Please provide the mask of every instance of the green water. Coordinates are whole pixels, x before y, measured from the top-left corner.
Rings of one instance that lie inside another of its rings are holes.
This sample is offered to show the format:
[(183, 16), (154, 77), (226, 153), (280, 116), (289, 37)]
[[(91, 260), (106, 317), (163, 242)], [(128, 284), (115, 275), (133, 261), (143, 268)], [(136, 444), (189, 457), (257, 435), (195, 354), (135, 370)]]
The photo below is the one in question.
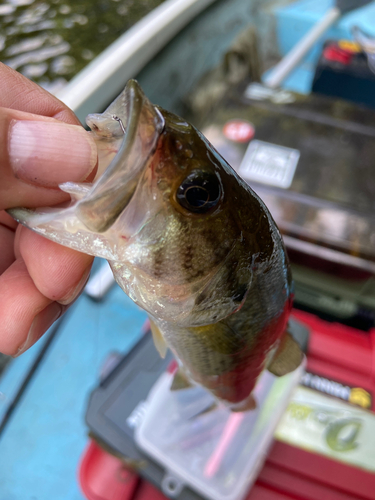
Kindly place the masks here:
[(0, 3), (0, 60), (41, 85), (52, 93), (62, 87), (89, 62), (135, 23), (164, 1), (162, 0), (51, 0), (46, 1), (36, 0), (10, 0)]

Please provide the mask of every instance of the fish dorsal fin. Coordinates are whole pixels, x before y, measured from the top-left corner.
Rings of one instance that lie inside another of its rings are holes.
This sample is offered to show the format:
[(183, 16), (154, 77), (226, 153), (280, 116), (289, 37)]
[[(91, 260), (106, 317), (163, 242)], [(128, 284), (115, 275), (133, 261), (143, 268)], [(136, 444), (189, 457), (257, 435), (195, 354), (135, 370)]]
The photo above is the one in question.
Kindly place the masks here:
[(289, 332), (287, 330), (284, 334), (278, 347), (270, 363), (267, 368), (269, 372), (277, 376), (282, 376), (296, 369), (301, 364), (304, 355), (299, 345)]
[(154, 343), (157, 350), (162, 358), (164, 359), (166, 355), (168, 347), (162, 334), (159, 329), (154, 322), (150, 319), (150, 327), (152, 334)]
[(185, 373), (181, 367), (179, 367), (175, 373), (174, 376), (170, 389), (171, 391), (175, 391), (185, 389), (192, 387), (193, 387), (193, 385), (190, 381)]

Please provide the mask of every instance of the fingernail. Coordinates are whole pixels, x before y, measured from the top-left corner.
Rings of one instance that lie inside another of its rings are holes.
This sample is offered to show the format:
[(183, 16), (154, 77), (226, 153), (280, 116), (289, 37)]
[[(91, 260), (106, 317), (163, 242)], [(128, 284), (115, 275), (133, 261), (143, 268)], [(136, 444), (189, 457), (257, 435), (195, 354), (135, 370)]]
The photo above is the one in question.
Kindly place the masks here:
[(10, 123), (9, 140), (9, 156), (10, 164), (16, 177), (39, 186), (54, 187), (63, 182), (72, 181), (76, 182), (85, 180), (96, 165), (97, 159), (97, 152), (95, 143), (90, 134), (80, 126), (66, 124), (61, 122), (14, 120)]
[(12, 357), (17, 357), (21, 355), (39, 340), (42, 336), (48, 329), (61, 315), (63, 311), (63, 307), (59, 304), (57, 302), (53, 302), (38, 314), (35, 317), (30, 328), (26, 341), (18, 348), (17, 353)]
[(78, 284), (73, 287), (63, 299), (59, 300), (59, 304), (66, 305), (68, 305), (72, 303), (78, 296), (79, 295), (86, 284), (88, 280), (90, 274), (91, 268), (91, 264), (89, 267), (84, 273)]

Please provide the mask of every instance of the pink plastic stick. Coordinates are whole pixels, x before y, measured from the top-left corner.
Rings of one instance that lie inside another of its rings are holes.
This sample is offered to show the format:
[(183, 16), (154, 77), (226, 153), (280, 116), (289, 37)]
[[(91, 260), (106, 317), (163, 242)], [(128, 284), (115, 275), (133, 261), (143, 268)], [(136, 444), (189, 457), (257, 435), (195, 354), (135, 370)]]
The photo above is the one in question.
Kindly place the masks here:
[(221, 463), (225, 453), (238, 429), (244, 417), (244, 413), (232, 413), (229, 417), (222, 434), (218, 444), (205, 466), (204, 473), (204, 477), (213, 477), (216, 473)]

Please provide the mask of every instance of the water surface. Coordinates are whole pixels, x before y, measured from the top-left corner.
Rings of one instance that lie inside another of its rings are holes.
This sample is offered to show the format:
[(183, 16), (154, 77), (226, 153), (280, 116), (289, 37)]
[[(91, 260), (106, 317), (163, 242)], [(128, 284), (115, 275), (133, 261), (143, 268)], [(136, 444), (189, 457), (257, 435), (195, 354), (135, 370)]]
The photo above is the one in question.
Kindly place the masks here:
[(0, 60), (50, 91), (55, 92), (61, 88), (89, 62), (135, 23), (164, 1), (162, 0), (8, 0), (0, 5)]

